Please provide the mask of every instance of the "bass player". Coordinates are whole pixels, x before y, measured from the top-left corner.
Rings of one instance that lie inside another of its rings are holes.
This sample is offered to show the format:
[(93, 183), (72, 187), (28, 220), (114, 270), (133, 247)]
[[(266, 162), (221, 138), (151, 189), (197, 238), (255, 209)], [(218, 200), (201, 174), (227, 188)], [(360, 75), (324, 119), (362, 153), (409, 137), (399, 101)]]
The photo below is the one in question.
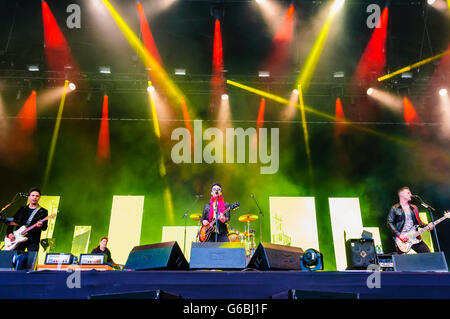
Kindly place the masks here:
[[(395, 236), (394, 239), (399, 238), (402, 242), (406, 242), (408, 238), (405, 234), (413, 230), (416, 226), (420, 227), (424, 227), (428, 226), (420, 220), (419, 213), (417, 206), (409, 203), (411, 200), (412, 195), (409, 187), (404, 186), (398, 190), (399, 202), (392, 206), (388, 215), (387, 222), (388, 228), (392, 231)], [(419, 243), (412, 245), (411, 249), (412, 249), (417, 253), (429, 253), (430, 250), (426, 243), (421, 240), (419, 235)], [(434, 227), (433, 223), (428, 224), (431, 231)], [(402, 254), (403, 252), (396, 246), (397, 253)]]
[(208, 240), (210, 242), (229, 242), (228, 235), (228, 231), (226, 223), (230, 219), (230, 214), (229, 210), (224, 214), (223, 212), (230, 207), (229, 203), (224, 201), (222, 194), (222, 189), (220, 184), (216, 183), (212, 185), (211, 192), (211, 198), (209, 203), (205, 204), (202, 216), (202, 223), (205, 227), (209, 225), (213, 219), (216, 219), (216, 229), (217, 233), (213, 233)]

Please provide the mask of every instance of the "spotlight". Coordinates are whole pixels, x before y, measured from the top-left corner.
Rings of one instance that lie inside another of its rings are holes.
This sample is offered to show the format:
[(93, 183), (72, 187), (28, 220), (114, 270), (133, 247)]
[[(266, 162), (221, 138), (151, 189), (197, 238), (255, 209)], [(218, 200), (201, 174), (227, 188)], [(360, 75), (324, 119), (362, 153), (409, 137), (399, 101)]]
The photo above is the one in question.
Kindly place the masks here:
[(335, 1), (331, 9), (331, 12), (334, 14), (338, 12), (340, 10), (341, 10), (345, 3), (345, 0), (335, 0)]
[(404, 72), (401, 74), (401, 78), (404, 79), (409, 79), (413, 78), (413, 73), (411, 72)]
[(147, 91), (150, 93), (155, 91), (155, 90), (154, 86), (150, 85), (147, 87)]
[(307, 249), (304, 253), (300, 258), (300, 262), (301, 270), (313, 271), (318, 270), (323, 270), (323, 258), (322, 254), (318, 251), (314, 249)]
[(372, 95), (374, 91), (374, 89), (373, 88), (369, 88), (367, 91), (367, 95)]
[(343, 78), (345, 77), (345, 73), (342, 71), (337, 71), (339, 72), (334, 72), (333, 74), (333, 78)]
[(442, 96), (446, 96), (448, 93), (447, 89), (444, 88), (439, 90), (439, 95)]
[(228, 94), (222, 94), (221, 98), (223, 99), (221, 100), (228, 100), (229, 97)]
[(110, 67), (106, 66), (100, 66), (99, 68), (99, 72), (103, 74), (110, 74), (111, 72)]
[(270, 77), (270, 72), (268, 71), (259, 71), (258, 76), (261, 77)]
[(28, 70), (28, 71), (33, 72), (38, 72), (39, 70), (39, 65), (38, 65), (32, 64), (34, 65), (29, 65), (27, 66)]
[(265, 1), (263, 0), (254, 0), (258, 3), (263, 3)]
[(433, 5), (435, 2), (435, 0), (427, 0), (427, 2), (429, 5)]
[(186, 75), (186, 69), (175, 69), (175, 75)]
[(72, 91), (74, 91), (76, 89), (76, 85), (72, 82), (70, 82), (68, 86), (68, 88)]
[(294, 89), (292, 92), (297, 95), (299, 94), (299, 90), (298, 89)]

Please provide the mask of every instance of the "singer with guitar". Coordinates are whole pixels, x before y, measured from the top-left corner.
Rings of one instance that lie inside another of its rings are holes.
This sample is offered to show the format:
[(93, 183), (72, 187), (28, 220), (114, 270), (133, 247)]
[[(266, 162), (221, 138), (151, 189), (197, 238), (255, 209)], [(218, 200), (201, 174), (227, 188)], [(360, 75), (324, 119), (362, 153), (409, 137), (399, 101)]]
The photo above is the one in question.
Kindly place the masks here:
[(16, 226), (18, 230), (22, 225), (27, 227), (36, 223), (36, 226), (26, 234), (27, 240), (17, 245), (13, 250), (20, 251), (38, 251), (39, 247), (41, 232), (46, 230), (48, 225), (48, 220), (40, 221), (48, 217), (48, 212), (46, 209), (39, 206), (39, 200), (41, 196), (41, 192), (38, 188), (34, 188), (29, 191), (28, 198), (29, 204), (20, 208), (15, 214), (13, 221), (8, 227), (6, 233), (7, 238), (11, 241), (14, 242), (16, 238), (13, 233)]
[[(408, 234), (417, 227), (428, 227), (431, 231), (434, 227), (433, 223), (426, 225), (420, 220), (418, 207), (410, 203), (412, 195), (409, 187), (404, 186), (398, 190), (399, 202), (391, 207), (387, 220), (387, 227), (391, 230), (395, 237), (397, 253), (402, 254), (407, 252), (399, 248), (403, 245), (401, 244), (408, 242)], [(417, 242), (409, 248), (412, 249), (417, 253), (429, 253), (430, 250), (426, 243), (422, 241), (420, 235), (417, 238)]]
[[(211, 224), (215, 217), (216, 221), (217, 242), (229, 242), (228, 235), (228, 231), (226, 223), (230, 217), (230, 206), (228, 202), (224, 202), (221, 185), (217, 183), (212, 185), (211, 192), (211, 198), (209, 203), (205, 204), (201, 220), (204, 227)], [(216, 233), (213, 233), (208, 239), (207, 241), (212, 242), (216, 242)]]

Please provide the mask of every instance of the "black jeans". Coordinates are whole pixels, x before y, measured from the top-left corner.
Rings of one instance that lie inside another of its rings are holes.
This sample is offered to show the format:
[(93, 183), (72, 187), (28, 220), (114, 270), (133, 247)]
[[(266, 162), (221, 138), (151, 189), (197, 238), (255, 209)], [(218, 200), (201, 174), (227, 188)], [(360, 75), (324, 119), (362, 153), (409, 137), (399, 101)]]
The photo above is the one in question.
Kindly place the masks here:
[(39, 242), (34, 242), (26, 241), (15, 247), (14, 251), (26, 251), (24, 250), (31, 251), (38, 251), (39, 249)]
[[(227, 233), (223, 233), (225, 234), (217, 234), (217, 242), (228, 242), (230, 241), (228, 237)], [(208, 242), (216, 242), (216, 233), (213, 233), (208, 240)]]
[[(415, 251), (417, 253), (429, 253), (430, 251), (429, 247), (427, 245), (424, 241), (421, 241), (420, 243), (412, 245), (411, 249)], [(405, 254), (399, 250), (397, 246), (396, 247), (397, 253), (400, 254)]]

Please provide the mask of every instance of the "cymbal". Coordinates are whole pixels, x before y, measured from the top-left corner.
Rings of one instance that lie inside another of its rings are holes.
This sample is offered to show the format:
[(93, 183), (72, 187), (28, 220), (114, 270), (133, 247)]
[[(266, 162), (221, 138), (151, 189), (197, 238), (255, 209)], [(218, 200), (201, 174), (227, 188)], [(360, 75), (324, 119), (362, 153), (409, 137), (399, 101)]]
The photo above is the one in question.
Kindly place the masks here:
[(190, 217), (191, 220), (198, 221), (201, 219), (202, 214), (198, 213), (196, 214), (191, 214)]
[(239, 221), (244, 222), (254, 221), (258, 219), (258, 216), (257, 215), (245, 214), (247, 215), (243, 215), (238, 218)]

